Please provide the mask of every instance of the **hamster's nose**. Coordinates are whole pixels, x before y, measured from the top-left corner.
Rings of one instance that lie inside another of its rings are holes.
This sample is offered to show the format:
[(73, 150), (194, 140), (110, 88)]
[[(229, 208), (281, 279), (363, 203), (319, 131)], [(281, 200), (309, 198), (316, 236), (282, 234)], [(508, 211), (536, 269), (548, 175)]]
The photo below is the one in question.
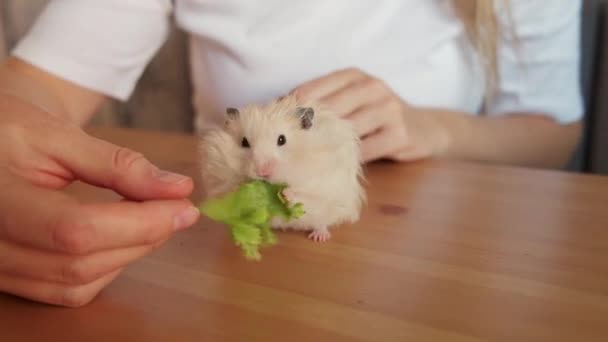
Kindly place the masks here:
[(256, 166), (256, 175), (259, 177), (263, 178), (267, 178), (271, 176), (274, 168), (273, 164), (269, 162), (267, 162), (259, 166)]

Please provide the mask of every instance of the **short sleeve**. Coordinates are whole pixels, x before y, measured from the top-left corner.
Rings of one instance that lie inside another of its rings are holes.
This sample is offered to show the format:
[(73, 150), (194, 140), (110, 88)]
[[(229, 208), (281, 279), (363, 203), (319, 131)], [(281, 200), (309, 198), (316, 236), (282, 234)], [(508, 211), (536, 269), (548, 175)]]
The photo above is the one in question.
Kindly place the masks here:
[(169, 16), (172, 10), (171, 0), (51, 0), (27, 34), (15, 47), (12, 54), (50, 73), (84, 87), (121, 100), (127, 99), (131, 94), (138, 80), (146, 66), (165, 41), (168, 33), (169, 25)]
[(580, 41), (582, 0), (511, 0), (511, 22), (513, 26), (509, 26), (507, 11), (499, 10), (499, 18), (502, 24), (509, 29), (513, 28), (518, 40), (513, 42), (512, 36), (505, 34), (499, 41), (499, 71), (501, 80), (494, 99), (486, 108), (489, 115), (497, 115), (513, 113), (537, 113), (555, 118), (559, 123), (570, 123), (583, 117), (584, 107), (580, 79)]

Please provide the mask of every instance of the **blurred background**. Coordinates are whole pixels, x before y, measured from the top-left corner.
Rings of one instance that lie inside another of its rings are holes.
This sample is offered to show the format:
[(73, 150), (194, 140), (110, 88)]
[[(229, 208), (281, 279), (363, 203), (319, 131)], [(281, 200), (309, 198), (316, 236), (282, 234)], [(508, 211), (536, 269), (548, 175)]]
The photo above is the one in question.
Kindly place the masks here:
[[(168, 40), (147, 68), (133, 96), (125, 103), (111, 102), (93, 119), (92, 125), (115, 125), (127, 127), (184, 132), (193, 132), (193, 112), (191, 101), (187, 53), (187, 36), (174, 27)], [(603, 174), (608, 175), (608, 29), (607, 24), (608, 0), (584, 0), (584, 4), (581, 51), (582, 51), (581, 80), (586, 100), (585, 135), (569, 167), (568, 171)], [(4, 58), (14, 45), (27, 31), (48, 0), (1, 0), (0, 5), (0, 59)]]

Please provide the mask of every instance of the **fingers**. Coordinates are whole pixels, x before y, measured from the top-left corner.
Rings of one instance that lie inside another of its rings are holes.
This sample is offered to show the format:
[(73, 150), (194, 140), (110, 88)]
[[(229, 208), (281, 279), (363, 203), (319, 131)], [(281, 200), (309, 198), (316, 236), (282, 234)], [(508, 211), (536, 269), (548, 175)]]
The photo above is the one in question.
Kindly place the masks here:
[(330, 107), (340, 116), (344, 117), (350, 115), (366, 106), (369, 107), (382, 102), (380, 100), (388, 98), (387, 94), (390, 94), (383, 82), (374, 78), (367, 78), (349, 84), (342, 88), (322, 98), (321, 101)]
[(408, 149), (410, 146), (409, 142), (403, 128), (396, 125), (385, 125), (377, 132), (368, 136), (362, 140), (361, 147), (361, 153), (363, 161), (366, 162), (372, 161), (383, 158), (395, 159), (394, 157), (397, 153)]
[(381, 80), (356, 69), (351, 68), (335, 72), (303, 84), (294, 91), (297, 97), (307, 100), (319, 101), (333, 110), (340, 116), (351, 120), (358, 135), (362, 137), (361, 146), (362, 162), (369, 162), (377, 159), (388, 158), (403, 161), (415, 160), (430, 156), (433, 150), (426, 132), (413, 135), (407, 134), (418, 127), (421, 119), (411, 114), (405, 115), (412, 109)]
[(308, 98), (319, 100), (341, 116), (352, 120), (357, 133), (362, 137), (372, 133), (385, 126), (402, 124), (403, 103), (382, 80), (370, 76), (356, 69), (347, 69), (339, 71), (309, 82), (298, 88), (296, 94)]
[(67, 132), (57, 132), (51, 135), (51, 140), (46, 142), (48, 151), (52, 157), (74, 173), (76, 177), (90, 184), (112, 189), (125, 197), (136, 200), (185, 198), (192, 192), (193, 182), (189, 177), (165, 171), (160, 170), (147, 160), (142, 154), (123, 147), (118, 146), (89, 135), (79, 129), (69, 127)]
[(150, 253), (165, 241), (154, 244), (135, 247), (104, 251), (84, 256), (76, 256), (33, 249), (5, 241), (0, 240), (0, 253), (5, 261), (10, 259), (10, 263), (0, 263), (0, 274), (9, 275), (16, 277), (45, 282), (65, 284), (74, 286), (83, 285), (93, 282), (112, 272), (125, 267), (136, 260)]
[(361, 80), (365, 79), (366, 75), (363, 73), (355, 69), (350, 68), (348, 69), (340, 70), (304, 83), (294, 90), (297, 97), (307, 100), (318, 101), (330, 94), (334, 93), (352, 83), (355, 83)]
[[(365, 163), (384, 158), (387, 158), (398, 161), (414, 161), (425, 157), (429, 154), (411, 143), (407, 136), (399, 126), (388, 126), (382, 128), (377, 132), (363, 139), (361, 145), (361, 153), (363, 162)], [(396, 145), (395, 141), (399, 141)]]
[(357, 133), (361, 137), (365, 137), (381, 129), (402, 125), (401, 112), (398, 101), (390, 99), (381, 99), (380, 101), (366, 105), (345, 117), (351, 121)]
[(200, 214), (198, 210), (186, 201), (174, 201), (152, 201), (140, 203), (134, 202), (91, 204), (81, 205), (78, 211), (70, 212), (59, 219), (56, 225), (49, 227), (50, 233), (54, 238), (51, 242), (55, 248), (61, 251), (80, 255), (103, 250), (151, 244), (166, 239), (174, 232), (192, 226), (198, 219)]
[(395, 151), (394, 144), (394, 138), (390, 132), (390, 128), (384, 128), (376, 133), (368, 136), (362, 140), (361, 145), (361, 154), (364, 163), (372, 161), (385, 157)]
[(41, 281), (33, 281), (30, 279), (16, 277), (4, 274), (0, 274), (0, 292), (5, 292), (31, 300), (49, 304), (70, 307), (79, 307), (87, 304), (93, 300), (98, 293), (120, 274), (123, 269), (118, 269), (90, 283), (83, 285), (74, 286), (56, 283), (52, 283)]
[(151, 244), (166, 239), (175, 231), (192, 225), (199, 217), (199, 212), (187, 200), (169, 200), (142, 202), (128, 202), (81, 204), (61, 192), (39, 188), (26, 184), (17, 183), (5, 187), (4, 195), (0, 197), (0, 212), (11, 213), (0, 222), (0, 237), (15, 242), (52, 251), (78, 255), (83, 255), (98, 251)]

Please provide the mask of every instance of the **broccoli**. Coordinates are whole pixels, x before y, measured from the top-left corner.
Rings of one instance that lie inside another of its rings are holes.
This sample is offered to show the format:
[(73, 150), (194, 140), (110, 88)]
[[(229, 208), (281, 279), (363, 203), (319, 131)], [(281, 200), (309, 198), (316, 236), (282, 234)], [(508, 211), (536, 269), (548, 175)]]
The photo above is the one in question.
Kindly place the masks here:
[(261, 261), (260, 247), (270, 246), (277, 243), (277, 239), (271, 229), (270, 222), (276, 216), (282, 217), (285, 222), (301, 217), (305, 213), (302, 203), (297, 203), (290, 207), (282, 194), (282, 190), (288, 186), (281, 184), (274, 184), (260, 180), (256, 180), (243, 183), (236, 191), (225, 194), (221, 197), (208, 199), (199, 206), (199, 210), (212, 220), (225, 224), (230, 228), (231, 236), (236, 245), (241, 248), (246, 259)]

